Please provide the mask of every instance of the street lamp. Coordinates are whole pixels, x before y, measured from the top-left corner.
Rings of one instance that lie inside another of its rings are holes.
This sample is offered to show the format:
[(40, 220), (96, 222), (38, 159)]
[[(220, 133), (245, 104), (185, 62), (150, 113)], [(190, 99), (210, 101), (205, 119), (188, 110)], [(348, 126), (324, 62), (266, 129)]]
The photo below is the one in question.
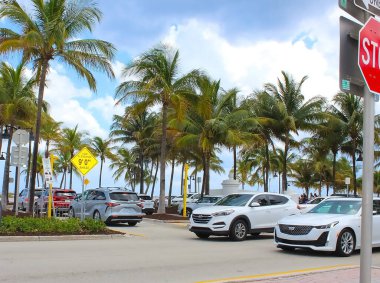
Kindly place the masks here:
[(281, 176), (280, 171), (278, 175), (277, 174), (277, 172), (274, 172), (276, 173), (272, 176), (276, 178), (277, 177), (279, 178), (278, 181), (278, 192), (280, 195), (281, 191), (280, 183), (281, 179), (280, 181), (281, 178), (279, 177)]
[(0, 160), (3, 161), (5, 160), (4, 154), (6, 154), (6, 152), (1, 152)]
[(363, 161), (362, 154), (362, 153), (360, 150), (358, 158), (357, 157), (356, 161)]

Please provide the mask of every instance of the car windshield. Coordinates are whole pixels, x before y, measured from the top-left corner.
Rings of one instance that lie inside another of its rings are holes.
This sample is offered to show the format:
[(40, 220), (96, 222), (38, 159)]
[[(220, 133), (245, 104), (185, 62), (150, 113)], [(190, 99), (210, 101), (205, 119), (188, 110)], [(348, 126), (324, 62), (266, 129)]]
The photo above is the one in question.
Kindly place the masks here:
[(250, 199), (252, 198), (253, 194), (233, 194), (225, 197), (218, 201), (215, 205), (224, 206), (245, 206)]
[(139, 196), (140, 199), (145, 200), (151, 200), (151, 197), (149, 196)]
[(327, 200), (323, 202), (322, 202), (309, 211), (308, 213), (327, 214), (343, 214), (352, 215), (357, 213), (361, 207), (361, 200)]
[(35, 197), (40, 197), (42, 195), (43, 191), (41, 190), (36, 190), (35, 193)]
[(138, 198), (137, 194), (133, 193), (121, 192), (112, 192), (114, 193), (110, 193), (110, 198), (111, 200), (122, 201), (138, 201), (139, 198)]
[(318, 198), (314, 199), (308, 202), (308, 204), (318, 204), (323, 200), (325, 199), (323, 198)]

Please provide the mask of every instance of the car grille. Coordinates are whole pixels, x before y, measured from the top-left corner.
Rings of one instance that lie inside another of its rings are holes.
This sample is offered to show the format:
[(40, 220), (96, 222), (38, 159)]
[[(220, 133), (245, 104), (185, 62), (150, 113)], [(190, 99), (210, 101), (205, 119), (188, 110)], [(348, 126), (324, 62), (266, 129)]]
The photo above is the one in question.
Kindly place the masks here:
[(210, 221), (212, 217), (211, 215), (201, 214), (192, 214), (192, 216), (194, 223), (205, 224), (206, 224)]
[(280, 224), (279, 227), (281, 232), (285, 234), (292, 235), (306, 235), (312, 230), (313, 226), (309, 226), (293, 225), (286, 225)]
[(282, 243), (287, 244), (301, 246), (312, 246), (321, 247), (325, 246), (327, 241), (328, 235), (329, 232), (325, 231), (326, 232), (323, 232), (317, 240), (312, 241), (290, 240), (279, 238), (275, 233), (275, 241), (280, 244)]

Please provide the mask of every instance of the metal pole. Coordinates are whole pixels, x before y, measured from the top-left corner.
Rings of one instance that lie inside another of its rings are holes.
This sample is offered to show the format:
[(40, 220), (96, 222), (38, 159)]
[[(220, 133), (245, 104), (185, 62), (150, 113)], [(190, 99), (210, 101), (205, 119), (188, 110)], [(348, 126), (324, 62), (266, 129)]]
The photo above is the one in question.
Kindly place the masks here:
[(81, 203), (81, 221), (85, 220), (84, 219), (85, 208), (84, 205), (85, 205), (84, 200), (84, 175), (82, 175), (82, 188)]
[(280, 194), (281, 193), (281, 189), (280, 185), (281, 177), (280, 178), (281, 174), (279, 171), (279, 174), (278, 179), (279, 177), (278, 182), (278, 193)]
[(363, 176), (362, 199), (361, 236), (360, 269), (360, 283), (366, 283), (371, 282), (372, 249), (372, 239), (373, 195), (373, 175), (374, 153), (374, 99), (373, 95), (366, 85), (364, 88), (364, 99), (363, 122)]

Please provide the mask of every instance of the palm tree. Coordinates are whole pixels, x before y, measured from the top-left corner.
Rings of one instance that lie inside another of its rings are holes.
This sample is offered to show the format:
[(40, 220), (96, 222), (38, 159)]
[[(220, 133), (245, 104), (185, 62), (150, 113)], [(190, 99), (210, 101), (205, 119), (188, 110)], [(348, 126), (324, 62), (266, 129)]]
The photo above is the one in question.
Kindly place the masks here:
[[(40, 133), (43, 98), (47, 74), (50, 68), (50, 62), (55, 59), (59, 59), (71, 66), (81, 77), (85, 78), (92, 90), (96, 90), (96, 82), (94, 76), (88, 68), (92, 68), (98, 71), (104, 71), (110, 78), (114, 77), (110, 61), (114, 56), (115, 50), (112, 44), (105, 41), (90, 39), (78, 39), (83, 31), (91, 31), (93, 25), (101, 19), (101, 12), (92, 1), (58, 0), (31, 0), (33, 8), (33, 14), (28, 13), (17, 1), (2, 1), (0, 5), (0, 19), (6, 18), (17, 26), (17, 31), (5, 28), (0, 28), (0, 54), (6, 54), (16, 52), (22, 52), (23, 62), (31, 62), (36, 70), (39, 84), (37, 112), (33, 153), (30, 199), (34, 199), (35, 177), (37, 165), (37, 158)], [(32, 206), (29, 211), (32, 212)]]
[[(61, 151), (63, 154), (68, 153), (70, 154), (70, 161), (74, 156), (74, 154), (75, 150), (79, 150), (80, 149), (87, 144), (86, 140), (85, 139), (87, 135), (87, 133), (78, 131), (78, 125), (76, 125), (74, 129), (69, 128), (65, 128), (62, 130), (62, 134), (57, 144), (57, 150)], [(73, 167), (71, 163), (70, 166), (70, 175), (69, 188), (72, 189), (72, 181)]]
[(41, 125), (41, 138), (46, 141), (45, 157), (48, 158), (49, 156), (49, 149), (51, 141), (55, 141), (55, 142), (59, 140), (62, 122), (58, 122), (54, 121), (54, 119), (49, 116), (45, 115), (46, 116), (47, 116), (43, 121)]
[(357, 192), (356, 171), (356, 155), (361, 147), (363, 136), (362, 138), (363, 120), (363, 104), (360, 97), (352, 94), (339, 93), (334, 96), (333, 100), (334, 104), (331, 108), (331, 111), (340, 122), (344, 124), (344, 129), (346, 141), (342, 146), (342, 151), (350, 155), (352, 160), (352, 170), (354, 190), (354, 194), (358, 193)]
[[(282, 72), (282, 82), (279, 78), (276, 85), (268, 83), (265, 86), (266, 91), (277, 100), (277, 104), (273, 105), (272, 115), (279, 116), (282, 118), (276, 117), (275, 121), (282, 121), (276, 127), (282, 129), (282, 133), (277, 133), (278, 137), (284, 142), (284, 151), (285, 157), (288, 155), (292, 138), (291, 134), (292, 132), (298, 134), (298, 130), (309, 131), (314, 131), (316, 124), (321, 118), (321, 110), (325, 100), (320, 97), (314, 97), (306, 101), (301, 92), (301, 88), (307, 77), (303, 77), (300, 82), (296, 82), (290, 75), (283, 71)], [(287, 158), (284, 158), (284, 161), (282, 171), (282, 181), (283, 189), (287, 191)]]
[(127, 184), (131, 185), (133, 191), (135, 191), (135, 183), (134, 185), (135, 178), (136, 158), (127, 149), (123, 148), (119, 148), (116, 155), (118, 157), (114, 160), (113, 160), (110, 166), (111, 169), (115, 169), (117, 170), (113, 173), (113, 177), (117, 180), (121, 177), (123, 177), (123, 179)]
[(144, 110), (157, 104), (161, 105), (162, 120), (161, 137), (160, 177), (160, 197), (158, 213), (165, 213), (165, 177), (167, 125), (168, 109), (174, 100), (183, 100), (182, 106), (184, 112), (186, 109), (186, 105), (184, 97), (192, 93), (191, 85), (198, 72), (196, 71), (191, 72), (181, 77), (178, 75), (179, 71), (179, 52), (165, 47), (159, 47), (148, 51), (137, 58), (128, 66), (124, 70), (124, 75), (131, 75), (137, 77), (137, 80), (131, 80), (121, 83), (118, 87), (116, 93), (119, 102), (124, 102), (133, 97), (136, 101), (135, 108)]
[(298, 159), (295, 163), (291, 164), (290, 169), (291, 167), (291, 172), (290, 176), (295, 179), (294, 180), (294, 185), (298, 187), (304, 188), (307, 196), (309, 195), (309, 189), (313, 187), (315, 187), (317, 180), (315, 176), (315, 169), (312, 161), (303, 159)]
[(2, 208), (5, 210), (7, 202), (9, 185), (9, 183), (10, 150), (11, 150), (12, 137), (15, 126), (27, 126), (29, 122), (34, 116), (36, 105), (36, 98), (33, 89), (36, 83), (35, 78), (26, 79), (25, 74), (25, 65), (23, 64), (18, 65), (15, 69), (3, 62), (0, 65), (0, 114), (2, 122), (6, 125), (10, 125), (5, 129), (9, 129), (9, 137), (5, 164), (2, 191)]
[(100, 164), (99, 183), (99, 187), (101, 187), (102, 173), (103, 169), (103, 165), (106, 159), (109, 159), (114, 160), (116, 156), (112, 153), (112, 149), (110, 146), (112, 142), (112, 140), (111, 139), (105, 140), (99, 137), (94, 137), (91, 142), (91, 148), (95, 154), (95, 155), (100, 157)]

